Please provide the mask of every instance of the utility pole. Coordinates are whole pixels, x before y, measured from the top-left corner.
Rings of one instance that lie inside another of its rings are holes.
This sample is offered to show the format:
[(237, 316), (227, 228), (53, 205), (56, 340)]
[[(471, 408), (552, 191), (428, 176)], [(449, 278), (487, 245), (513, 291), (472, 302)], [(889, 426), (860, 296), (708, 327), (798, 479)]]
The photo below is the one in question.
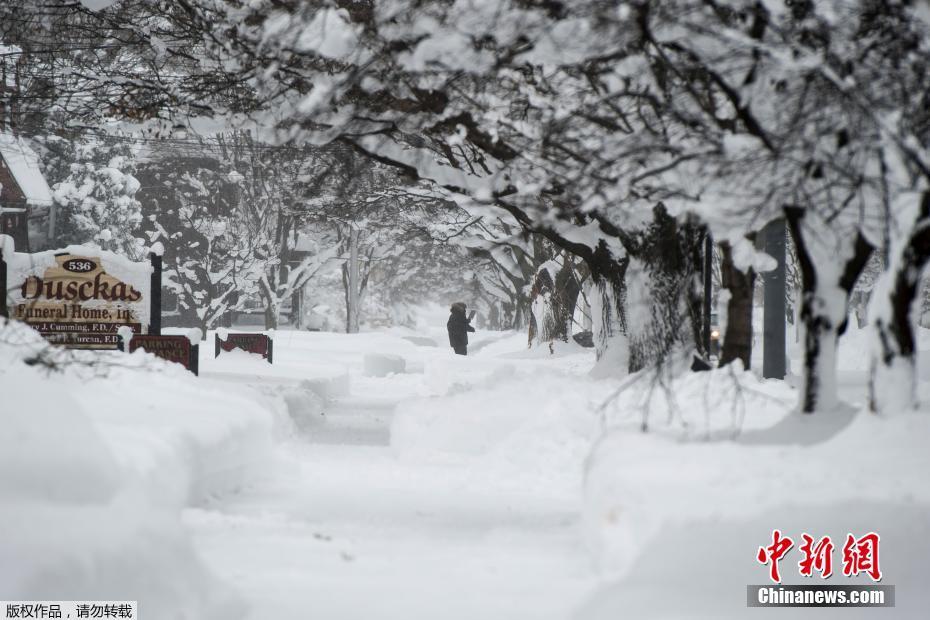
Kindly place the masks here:
[(709, 229), (705, 236), (704, 261), (703, 273), (704, 279), (703, 320), (703, 341), (705, 356), (709, 361), (711, 354), (711, 324), (712, 302), (712, 275), (713, 253), (713, 240)]
[(785, 342), (786, 330), (786, 227), (783, 219), (778, 219), (771, 222), (763, 229), (764, 251), (777, 261), (777, 268), (763, 274), (764, 289), (763, 378), (784, 379), (786, 374), (786, 346)]

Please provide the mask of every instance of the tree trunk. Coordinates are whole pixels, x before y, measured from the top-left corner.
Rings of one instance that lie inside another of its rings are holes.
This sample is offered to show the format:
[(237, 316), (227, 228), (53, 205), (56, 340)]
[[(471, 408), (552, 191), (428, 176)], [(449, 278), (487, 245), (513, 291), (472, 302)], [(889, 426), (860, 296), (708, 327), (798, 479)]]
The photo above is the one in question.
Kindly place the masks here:
[(272, 291), (265, 290), (264, 293), (265, 300), (264, 309), (264, 321), (266, 330), (277, 329), (279, 314), (279, 305), (277, 300)]
[[(590, 300), (590, 296), (595, 294), (596, 288), (586, 283), (580, 292), (582, 299), (583, 324), (582, 326), (584, 331), (593, 332), (593, 318)], [(583, 292), (586, 287), (587, 293)]]
[(298, 330), (303, 330), (304, 326), (304, 322), (303, 318), (304, 312), (304, 286), (299, 286), (292, 292), (292, 311), (291, 324)]
[(500, 317), (500, 310), (499, 305), (496, 301), (490, 305), (488, 317), (489, 329), (497, 331), (501, 330)]
[(861, 232), (857, 233), (852, 255), (844, 265), (838, 281), (825, 281), (819, 272), (820, 266), (811, 255), (802, 227), (805, 211), (797, 207), (785, 207), (785, 214), (798, 256), (802, 285), (800, 320), (804, 327), (803, 343), (804, 347), (803, 380), (800, 408), (803, 414), (833, 408), (838, 401), (836, 386), (836, 350), (838, 339), (846, 329), (850, 294), (869, 257), (874, 249)]
[(528, 346), (535, 344), (540, 344), (551, 341), (559, 333), (558, 322), (558, 317), (554, 315), (553, 308), (555, 292), (554, 279), (550, 271), (550, 266), (544, 264), (535, 275), (531, 292), (530, 317), (528, 328)]
[(869, 389), (871, 410), (877, 413), (916, 407), (916, 345), (912, 312), (924, 268), (930, 256), (930, 190), (922, 195), (919, 215), (894, 271), (884, 276), (892, 281), (887, 297), (876, 298), (877, 309), (873, 322), (877, 348), (871, 361)]
[(556, 276), (555, 286), (558, 303), (557, 313), (560, 330), (559, 338), (565, 341), (571, 340), (575, 310), (580, 292), (579, 276), (570, 255), (566, 251), (563, 266)]
[(266, 330), (277, 329), (279, 309), (277, 301), (273, 291), (269, 287), (267, 282), (263, 279), (260, 288), (260, 294), (264, 301), (264, 326)]
[(265, 330), (277, 329), (278, 323), (278, 319), (277, 304), (270, 302), (266, 305), (264, 314), (265, 316)]
[(346, 288), (346, 300), (347, 318), (346, 333), (358, 333), (360, 324), (359, 313), (360, 292), (359, 287), (359, 231), (353, 228), (350, 232), (349, 239), (349, 258), (346, 266), (347, 274), (344, 280)]
[(689, 356), (694, 352), (703, 352), (702, 331), (703, 299), (699, 277), (703, 267), (703, 252), (705, 229), (690, 217), (680, 222), (659, 205), (654, 210), (652, 223), (639, 234), (631, 254), (641, 268), (631, 270), (627, 290), (631, 318), (627, 330), (630, 345), (629, 372), (635, 372), (650, 366), (660, 366), (668, 362), (674, 353), (686, 349)]
[(815, 293), (805, 293), (801, 313), (801, 319), (804, 326), (804, 345), (805, 355), (803, 365), (804, 376), (802, 391), (801, 412), (812, 413), (817, 410), (829, 410), (835, 407), (838, 402), (838, 396), (836, 384), (836, 351), (839, 335), (832, 318), (824, 314), (817, 314), (812, 308), (823, 305), (822, 299)]
[(597, 359), (596, 376), (614, 376), (621, 375), (629, 370), (629, 344), (627, 336), (627, 319), (625, 309), (626, 295), (625, 280), (629, 259), (625, 257), (617, 259), (603, 242), (597, 248), (589, 264), (592, 282), (589, 302), (592, 322), (592, 334)]
[(705, 231), (704, 248), (702, 259), (703, 263), (701, 271), (703, 293), (701, 301), (701, 342), (705, 359), (708, 363), (713, 353), (711, 335), (712, 328), (713, 286), (712, 280), (713, 264), (713, 240), (709, 229)]
[(755, 274), (751, 266), (745, 273), (738, 270), (733, 264), (732, 249), (729, 243), (725, 241), (720, 244), (722, 256), (721, 267), (722, 286), (729, 291), (730, 297), (727, 306), (727, 324), (720, 356), (719, 366), (724, 366), (738, 359), (741, 360), (745, 369), (750, 369), (753, 337), (752, 323)]
[(541, 267), (535, 276), (531, 297), (532, 318), (529, 328), (529, 338), (530, 344), (550, 343), (556, 340), (567, 342), (570, 336), (574, 311), (580, 289), (571, 258), (566, 253), (556, 273), (552, 274), (557, 264), (553, 261)]

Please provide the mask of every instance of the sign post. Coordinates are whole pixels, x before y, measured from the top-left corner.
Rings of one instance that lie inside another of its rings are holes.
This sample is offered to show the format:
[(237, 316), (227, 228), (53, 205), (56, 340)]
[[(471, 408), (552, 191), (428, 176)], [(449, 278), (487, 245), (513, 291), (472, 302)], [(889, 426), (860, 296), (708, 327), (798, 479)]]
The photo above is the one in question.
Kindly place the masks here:
[(771, 221), (763, 230), (765, 252), (777, 261), (776, 269), (763, 273), (764, 290), (763, 341), (763, 378), (785, 379), (787, 369), (786, 356), (786, 231), (784, 219)]
[(149, 257), (152, 270), (150, 286), (150, 321), (148, 333), (158, 335), (161, 333), (161, 294), (162, 272), (162, 257), (159, 253), (151, 252)]
[(0, 317), (8, 318), (9, 316), (7, 301), (7, 266), (3, 254), (3, 239), (0, 237)]

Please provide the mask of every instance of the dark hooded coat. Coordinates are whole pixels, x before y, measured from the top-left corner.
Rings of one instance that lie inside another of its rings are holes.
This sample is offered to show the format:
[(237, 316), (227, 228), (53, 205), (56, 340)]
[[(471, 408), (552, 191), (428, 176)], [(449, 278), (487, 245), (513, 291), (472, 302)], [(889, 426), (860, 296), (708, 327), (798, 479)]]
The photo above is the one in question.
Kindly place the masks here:
[(470, 324), (466, 314), (466, 306), (462, 303), (452, 304), (451, 313), (447, 324), (450, 346), (457, 350), (467, 348), (468, 340), (467, 333), (476, 331)]

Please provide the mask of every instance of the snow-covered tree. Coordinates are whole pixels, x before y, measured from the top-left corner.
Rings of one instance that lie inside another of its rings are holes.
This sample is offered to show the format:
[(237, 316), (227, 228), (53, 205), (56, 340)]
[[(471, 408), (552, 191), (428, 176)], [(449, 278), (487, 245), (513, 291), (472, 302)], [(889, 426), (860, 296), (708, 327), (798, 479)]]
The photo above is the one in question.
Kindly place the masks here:
[(265, 313), (265, 324), (268, 329), (277, 327), (284, 302), (293, 296), (336, 252), (331, 248), (308, 254), (297, 260), (296, 247), (300, 234), (315, 213), (335, 198), (327, 190), (327, 183), (338, 175), (330, 170), (339, 168), (340, 149), (321, 149), (310, 147), (285, 147), (271, 148), (257, 142), (250, 132), (239, 131), (220, 135), (214, 139), (218, 153), (229, 168), (227, 179), (235, 186), (236, 204), (233, 212), (244, 238), (248, 238), (253, 264), (260, 267), (255, 284), (255, 292), (261, 300)]
[[(430, 192), (419, 192), (416, 187), (409, 187), (390, 169), (356, 157), (342, 159), (338, 177), (330, 185), (337, 198), (314, 214), (313, 220), (333, 230), (338, 246), (346, 313), (346, 332), (357, 333), (360, 327), (365, 299), (374, 278), (379, 286), (395, 287), (408, 277), (412, 278), (418, 270), (406, 255), (411, 250), (428, 242), (429, 231), (438, 228), (435, 221), (439, 213), (448, 208)], [(401, 264), (412, 270), (407, 276), (396, 273)], [(395, 309), (403, 297), (395, 295), (391, 304)]]
[[(426, 181), (460, 205), (510, 216), (523, 228), (583, 260), (595, 285), (598, 333), (620, 331), (631, 344), (631, 370), (666, 359), (665, 345), (700, 351), (693, 297), (696, 246), (707, 232), (732, 244), (777, 218), (787, 216), (802, 269), (801, 317), (806, 329), (802, 410), (827, 409), (835, 399), (829, 368), (849, 310), (849, 294), (874, 248), (903, 247), (889, 262), (891, 285), (875, 287), (887, 309), (873, 312), (879, 352), (875, 371), (913, 376), (915, 348), (910, 321), (915, 279), (924, 266), (922, 196), (927, 189), (927, 117), (928, 27), (921, 3), (848, 0), (785, 3), (742, 0), (720, 3), (697, 0), (543, 3), (514, 0), (491, 3), (400, 0), (384, 3), (277, 3), (193, 0), (169, 9), (158, 3), (117, 3), (97, 13), (74, 10), (44, 21), (22, 0), (10, 4), (37, 27), (11, 34), (10, 44), (48, 40), (81, 22), (76, 38), (119, 26), (126, 49), (93, 59), (94, 71), (64, 71), (51, 89), (62, 109), (88, 122), (112, 116), (132, 119), (151, 131), (172, 131), (181, 116), (210, 116), (257, 127), (265, 141), (345, 145), (414, 180)], [(63, 53), (35, 64), (44, 71), (88, 63), (77, 53)], [(670, 223), (658, 221), (657, 207), (676, 223), (673, 241), (661, 244), (649, 234)], [(113, 103), (106, 108), (64, 95), (93, 87)], [(634, 300), (660, 312), (662, 317), (627, 307)], [(676, 290), (680, 304), (664, 304)]]
[(546, 344), (550, 346), (556, 340), (567, 342), (572, 334), (572, 321), (575, 314), (575, 307), (582, 289), (585, 277), (583, 264), (576, 264), (574, 257), (567, 252), (562, 252), (554, 258), (542, 264), (536, 272), (531, 291), (531, 319), (529, 329), (529, 344)]
[(486, 267), (480, 271), (481, 285), (491, 299), (489, 313), (492, 325), (505, 329), (523, 329), (529, 326), (531, 318), (531, 296), (534, 279), (539, 269), (557, 253), (557, 248), (541, 235), (527, 232), (515, 221), (505, 216), (495, 217), (484, 216), (470, 222), (467, 235), (459, 236), (459, 242), (487, 262)]
[(201, 155), (197, 157), (178, 157), (158, 158), (142, 167), (140, 174), (146, 185), (140, 194), (146, 205), (146, 219), (144, 228), (151, 242), (160, 242), (164, 248), (164, 285), (176, 295), (184, 324), (200, 327), (204, 331), (221, 325), (230, 312), (242, 307), (251, 291), (255, 291), (263, 266), (254, 253), (251, 232), (238, 215), (237, 187), (219, 160)]
[(136, 195), (141, 185), (133, 174), (135, 165), (131, 146), (124, 144), (113, 145), (99, 142), (78, 143), (74, 151), (74, 161), (70, 164), (68, 176), (53, 185), (53, 195), (57, 208), (56, 231), (57, 242), (64, 245), (71, 244), (93, 243), (105, 249), (124, 254), (137, 261), (144, 257), (145, 247), (142, 238), (138, 236), (138, 229), (142, 221), (142, 206)]

